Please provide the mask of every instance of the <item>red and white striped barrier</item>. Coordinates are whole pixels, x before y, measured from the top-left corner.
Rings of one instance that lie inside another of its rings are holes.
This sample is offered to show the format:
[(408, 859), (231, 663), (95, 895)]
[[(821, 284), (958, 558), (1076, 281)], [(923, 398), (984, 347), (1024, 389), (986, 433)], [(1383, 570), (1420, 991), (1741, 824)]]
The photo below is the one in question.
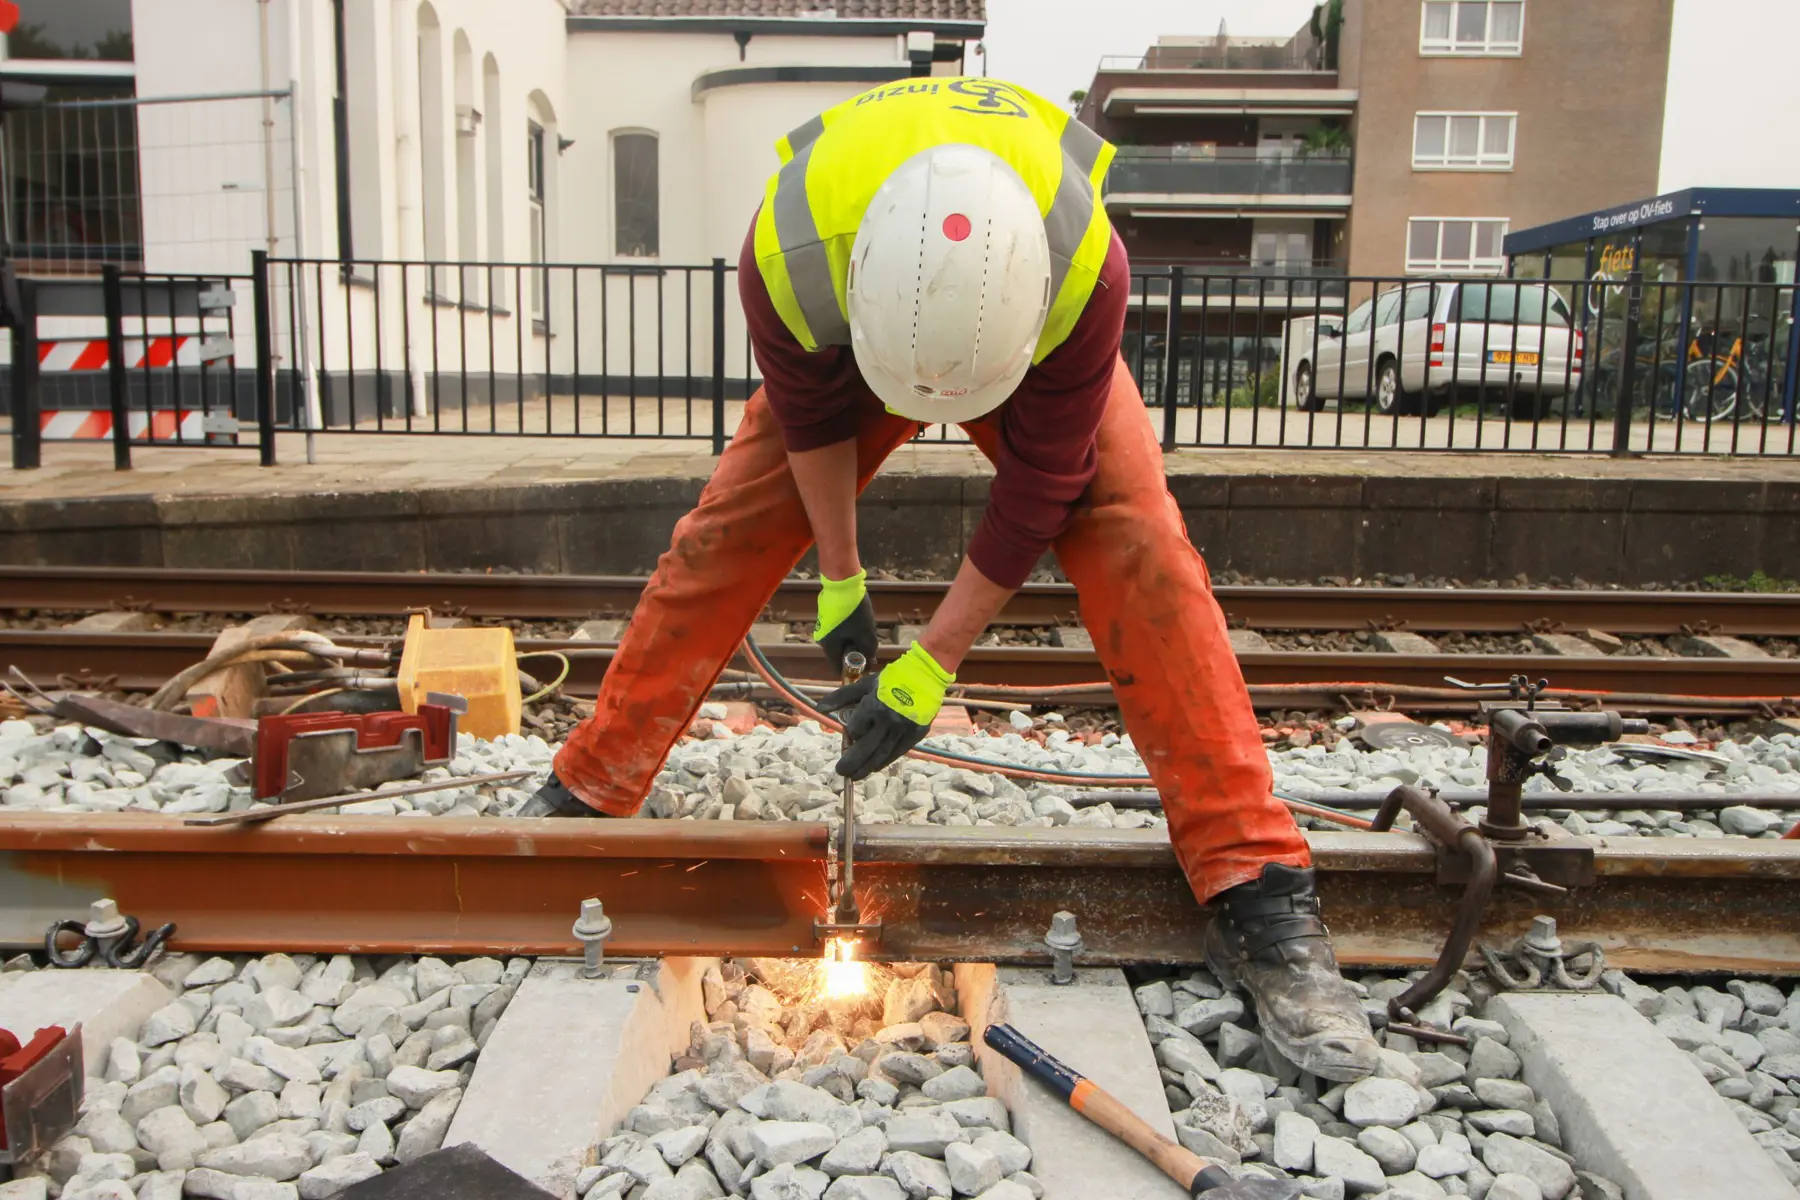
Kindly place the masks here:
[[(126, 366), (132, 369), (182, 367), (199, 367), (202, 363), (202, 339), (192, 335), (175, 335), (138, 339), (125, 339), (124, 346)], [(39, 364), (41, 372), (75, 372), (104, 370), (110, 365), (108, 343), (105, 338), (46, 341), (39, 345)]]
[[(204, 413), (197, 410), (159, 410), (152, 413), (129, 412), (127, 428), (131, 439), (137, 441), (171, 441), (205, 442)], [(109, 411), (60, 411), (41, 413), (40, 436), (46, 441), (110, 439), (113, 431), (112, 416)]]
[[(200, 366), (199, 341), (190, 335), (174, 335), (141, 339), (126, 339), (124, 344), (126, 365), (130, 368), (166, 368), (172, 366)], [(106, 338), (47, 341), (39, 346), (39, 371), (50, 372), (98, 371), (109, 367), (109, 348)]]

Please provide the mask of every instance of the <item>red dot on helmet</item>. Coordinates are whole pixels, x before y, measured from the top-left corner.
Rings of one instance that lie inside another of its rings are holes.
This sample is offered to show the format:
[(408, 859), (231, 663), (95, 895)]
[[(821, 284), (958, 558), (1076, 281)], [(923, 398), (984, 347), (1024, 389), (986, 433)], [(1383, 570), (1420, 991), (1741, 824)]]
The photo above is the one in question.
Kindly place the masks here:
[(952, 213), (944, 219), (942, 228), (945, 235), (948, 239), (958, 242), (965, 240), (970, 234), (972, 227), (970, 220), (966, 215), (959, 213)]

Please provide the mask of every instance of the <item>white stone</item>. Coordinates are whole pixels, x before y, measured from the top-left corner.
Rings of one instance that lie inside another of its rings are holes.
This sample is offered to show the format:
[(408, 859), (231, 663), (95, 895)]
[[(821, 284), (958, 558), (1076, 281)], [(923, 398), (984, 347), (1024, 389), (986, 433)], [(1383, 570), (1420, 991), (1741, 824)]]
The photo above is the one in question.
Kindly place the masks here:
[(1288, 1171), (1303, 1174), (1311, 1172), (1313, 1161), (1313, 1145), (1319, 1134), (1318, 1126), (1312, 1119), (1294, 1112), (1281, 1112), (1275, 1118), (1273, 1129), (1274, 1142), (1273, 1159), (1276, 1166)]
[(345, 1117), (347, 1128), (358, 1133), (375, 1124), (391, 1123), (408, 1111), (405, 1102), (396, 1096), (388, 1095), (368, 1100), (349, 1109)]
[(955, 1117), (938, 1109), (913, 1109), (899, 1112), (887, 1120), (883, 1128), (891, 1150), (895, 1152), (910, 1152), (940, 1158), (947, 1144), (961, 1140), (959, 1123)]
[(657, 1148), (671, 1168), (678, 1168), (696, 1156), (707, 1141), (709, 1129), (706, 1125), (696, 1125), (683, 1129), (666, 1131), (651, 1138), (651, 1144)]
[(1443, 1178), (1453, 1175), (1459, 1175), (1469, 1170), (1471, 1159), (1464, 1151), (1447, 1145), (1439, 1144), (1423, 1147), (1419, 1151), (1414, 1170), (1433, 1178)]
[(913, 1152), (903, 1151), (888, 1154), (882, 1161), (881, 1172), (895, 1179), (908, 1194), (916, 1200), (926, 1197), (949, 1197), (953, 1190), (946, 1168), (942, 1162)]
[(1481, 1147), (1481, 1157), (1485, 1165), (1498, 1176), (1510, 1172), (1527, 1176), (1536, 1184), (1548, 1200), (1563, 1200), (1574, 1188), (1576, 1182), (1573, 1169), (1560, 1158), (1516, 1138), (1502, 1133), (1489, 1134)]
[(842, 1140), (824, 1156), (820, 1163), (820, 1169), (830, 1176), (855, 1175), (868, 1175), (876, 1171), (887, 1148), (887, 1139), (880, 1128), (868, 1126), (858, 1132)]
[(375, 1122), (367, 1127), (358, 1138), (357, 1151), (368, 1155), (376, 1161), (385, 1165), (393, 1162), (396, 1147), (392, 1132), (385, 1123)]
[(886, 1176), (872, 1175), (846, 1176), (835, 1179), (824, 1195), (823, 1200), (907, 1200), (907, 1194), (897, 1181)]
[(101, 1153), (128, 1153), (138, 1148), (139, 1143), (132, 1123), (127, 1121), (115, 1110), (96, 1108), (84, 1114), (74, 1127), (74, 1133), (87, 1139), (94, 1151)]
[(298, 1190), (301, 1200), (326, 1200), (352, 1185), (380, 1174), (382, 1168), (371, 1156), (361, 1153), (352, 1153), (331, 1160), (302, 1173), (298, 1181)]
[(394, 1155), (397, 1162), (404, 1164), (439, 1149), (454, 1117), (462, 1096), (461, 1088), (451, 1088), (436, 1095), (405, 1125), (396, 1144)]
[(332, 1019), (337, 1028), (346, 1035), (354, 1036), (362, 1032), (366, 1023), (384, 1009), (396, 1011), (412, 1003), (411, 998), (397, 988), (379, 984), (371, 984), (360, 988), (334, 1010)]
[(223, 1118), (240, 1141), (247, 1139), (257, 1131), (279, 1119), (277, 1097), (269, 1091), (257, 1091), (244, 1094), (231, 1101), (223, 1111)]
[(458, 1085), (461, 1077), (454, 1071), (429, 1071), (413, 1066), (398, 1066), (387, 1076), (386, 1084), (390, 1093), (400, 1098), (410, 1108), (420, 1108), (438, 1095)]
[(219, 1119), (231, 1096), (217, 1081), (201, 1067), (192, 1064), (181, 1068), (182, 1075), (176, 1086), (176, 1094), (184, 1111), (195, 1124), (210, 1124)]
[(964, 1196), (976, 1196), (1000, 1182), (1002, 1175), (999, 1163), (990, 1155), (969, 1145), (954, 1143), (946, 1147), (945, 1156), (946, 1168), (955, 1191)]
[(1488, 1192), (1487, 1200), (1543, 1200), (1543, 1192), (1535, 1181), (1527, 1176), (1507, 1171), (1496, 1176)]
[(298, 1200), (298, 1193), (294, 1184), (206, 1169), (197, 1169), (187, 1173), (183, 1183), (184, 1192), (190, 1196), (214, 1200)]
[(1416, 1114), (1419, 1103), (1417, 1089), (1406, 1083), (1394, 1079), (1369, 1078), (1352, 1083), (1344, 1095), (1343, 1116), (1347, 1122), (1360, 1126), (1380, 1125), (1396, 1127), (1409, 1123)]
[(305, 1083), (318, 1083), (323, 1078), (320, 1070), (306, 1055), (297, 1050), (282, 1046), (265, 1037), (252, 1037), (246, 1041), (245, 1052), (251, 1062), (267, 1068), (285, 1080), (295, 1080)]
[(169, 1107), (152, 1112), (137, 1123), (136, 1132), (138, 1143), (157, 1157), (157, 1166), (164, 1171), (181, 1171), (194, 1167), (199, 1157), (212, 1148), (193, 1120), (180, 1107)]
[(301, 1137), (287, 1134), (270, 1134), (246, 1141), (234, 1146), (210, 1150), (199, 1156), (198, 1166), (239, 1175), (251, 1175), (279, 1181), (293, 1180), (312, 1165), (312, 1152)]
[(980, 1075), (967, 1066), (958, 1066), (941, 1075), (925, 1081), (921, 1086), (921, 1091), (928, 1097), (939, 1102), (974, 1098), (986, 1094), (986, 1085)]
[(769, 1167), (806, 1162), (825, 1153), (834, 1147), (839, 1139), (829, 1126), (812, 1122), (762, 1121), (749, 1131), (749, 1142), (758, 1161)]
[(1377, 1192), (1385, 1187), (1385, 1176), (1378, 1162), (1355, 1145), (1343, 1139), (1330, 1136), (1319, 1136), (1314, 1143), (1314, 1174), (1342, 1179), (1350, 1192)]
[(128, 1086), (137, 1081), (141, 1073), (141, 1057), (135, 1043), (126, 1037), (114, 1038), (108, 1052), (105, 1080), (123, 1082)]
[(1002, 1174), (1009, 1177), (1027, 1169), (1032, 1161), (1032, 1151), (1021, 1141), (1007, 1132), (994, 1130), (982, 1134), (971, 1144), (993, 1156), (1000, 1165)]
[(48, 1200), (48, 1180), (42, 1176), (29, 1176), (0, 1185), (0, 1200)]
[(134, 1124), (157, 1109), (177, 1105), (180, 1071), (171, 1064), (154, 1070), (129, 1089), (120, 1108), (120, 1113), (127, 1122)]

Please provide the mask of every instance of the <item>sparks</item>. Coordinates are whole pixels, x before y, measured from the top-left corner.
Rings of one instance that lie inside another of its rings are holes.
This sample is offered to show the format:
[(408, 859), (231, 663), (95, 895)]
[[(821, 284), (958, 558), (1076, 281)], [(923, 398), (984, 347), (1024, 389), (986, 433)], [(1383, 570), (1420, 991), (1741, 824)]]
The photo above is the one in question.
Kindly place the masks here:
[(869, 966), (855, 958), (856, 944), (854, 939), (833, 938), (826, 941), (819, 968), (820, 980), (819, 990), (821, 998), (827, 1001), (857, 999), (867, 994), (869, 987)]

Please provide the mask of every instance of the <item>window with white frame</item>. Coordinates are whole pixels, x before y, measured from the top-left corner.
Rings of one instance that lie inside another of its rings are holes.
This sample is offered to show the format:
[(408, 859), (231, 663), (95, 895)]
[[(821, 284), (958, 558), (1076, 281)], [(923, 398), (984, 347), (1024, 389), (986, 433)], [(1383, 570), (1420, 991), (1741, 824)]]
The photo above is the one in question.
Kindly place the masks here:
[[(529, 256), (532, 264), (543, 264), (547, 257), (545, 210), (546, 189), (545, 182), (545, 130), (536, 121), (527, 120), (528, 138), (527, 171), (529, 228)], [(539, 266), (531, 271), (530, 294), (530, 314), (535, 320), (544, 321), (546, 310), (547, 275)]]
[(1416, 114), (1413, 159), (1415, 170), (1511, 170), (1514, 163), (1516, 113), (1453, 113), (1441, 112)]
[(1467, 55), (1518, 56), (1522, 51), (1524, 0), (1423, 0), (1420, 51), (1422, 55)]
[(1497, 274), (1504, 269), (1502, 241), (1510, 225), (1505, 218), (1410, 218), (1408, 232), (1406, 271), (1412, 274)]

